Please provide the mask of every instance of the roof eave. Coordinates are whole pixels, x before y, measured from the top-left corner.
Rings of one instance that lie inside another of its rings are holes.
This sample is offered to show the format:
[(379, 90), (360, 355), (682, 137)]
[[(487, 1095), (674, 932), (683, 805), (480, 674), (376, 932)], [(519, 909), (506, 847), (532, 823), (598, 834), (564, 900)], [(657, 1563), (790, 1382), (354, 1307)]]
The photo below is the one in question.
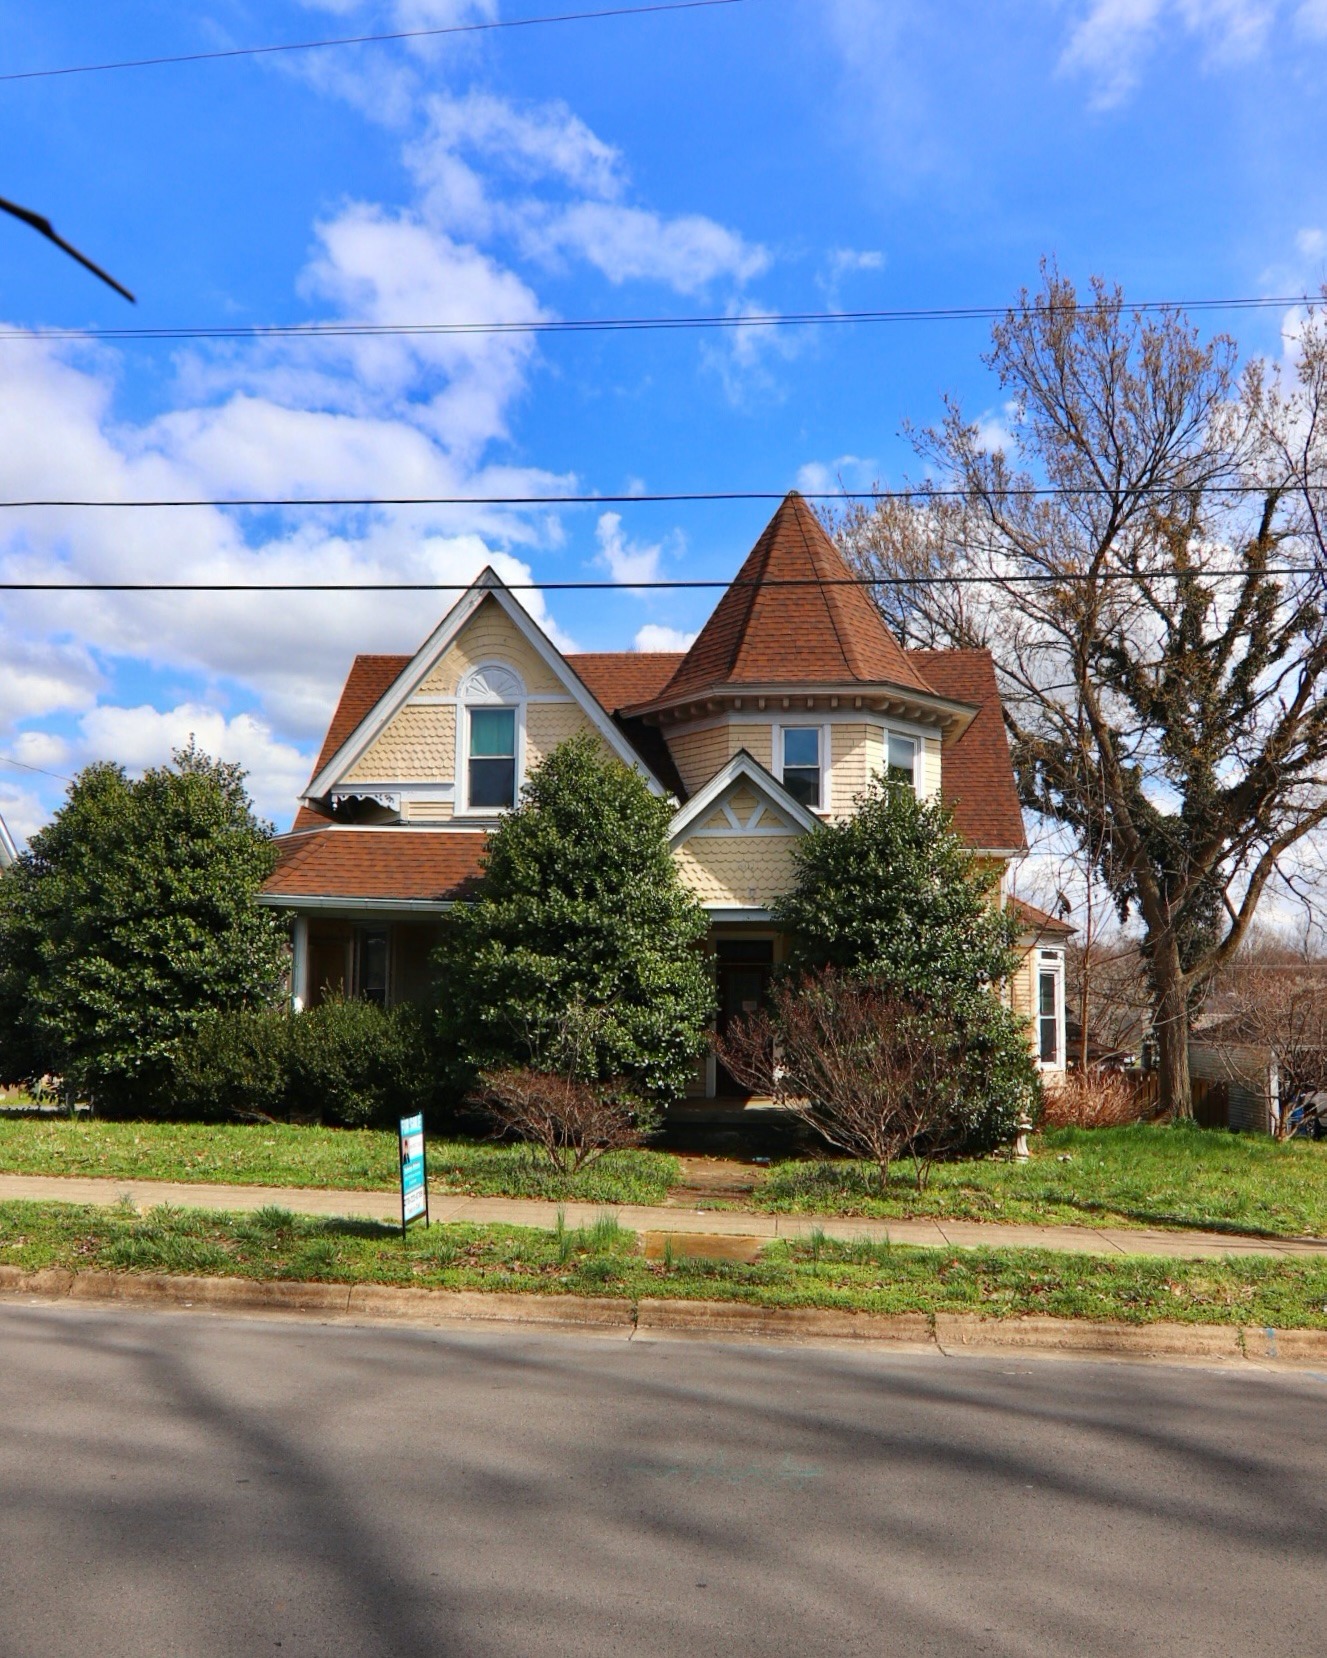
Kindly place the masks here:
[[(684, 694), (667, 694), (643, 704), (621, 709), (622, 717), (646, 718), (680, 708), (721, 701), (807, 697), (869, 698), (938, 717), (956, 737), (967, 729), (982, 707), (887, 681), (851, 681), (792, 682), (788, 681), (747, 683), (721, 682)], [(870, 711), (888, 713), (888, 708)]]

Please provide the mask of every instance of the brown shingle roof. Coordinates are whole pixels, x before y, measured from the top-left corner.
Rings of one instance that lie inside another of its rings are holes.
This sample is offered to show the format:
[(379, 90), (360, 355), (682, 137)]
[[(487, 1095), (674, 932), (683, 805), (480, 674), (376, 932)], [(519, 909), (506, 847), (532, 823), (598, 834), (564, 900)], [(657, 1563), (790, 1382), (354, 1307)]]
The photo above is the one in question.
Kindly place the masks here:
[[(851, 575), (840, 553), (802, 497), (794, 492), (785, 498), (660, 697), (683, 698), (726, 686), (765, 684), (888, 683), (927, 693), (932, 689), (889, 632), (875, 604), (863, 587), (822, 585), (830, 581), (847, 581)], [(806, 585), (779, 586), (780, 581)]]
[(1076, 929), (1068, 923), (1046, 912), (1018, 897), (1010, 897), (1009, 906), (1029, 930), (1037, 933), (1062, 937), (1070, 936)]
[(399, 828), (371, 829), (357, 827), (325, 830), (279, 838), (281, 861), (262, 889), (267, 897), (450, 901), (473, 895), (479, 875), (486, 837), (480, 833), (449, 830), (427, 831)]
[(1025, 829), (1013, 774), (992, 657), (985, 651), (915, 651), (907, 653), (939, 695), (978, 707), (977, 714), (962, 735), (942, 752), (942, 796), (954, 813), (955, 826), (969, 844), (983, 849), (1022, 850), (1026, 845)]
[(314, 769), (317, 775), (414, 658), (407, 655), (357, 654), (352, 664)]
[(660, 694), (683, 660), (682, 652), (594, 652), (569, 654), (565, 659), (606, 711), (612, 712), (648, 701)]

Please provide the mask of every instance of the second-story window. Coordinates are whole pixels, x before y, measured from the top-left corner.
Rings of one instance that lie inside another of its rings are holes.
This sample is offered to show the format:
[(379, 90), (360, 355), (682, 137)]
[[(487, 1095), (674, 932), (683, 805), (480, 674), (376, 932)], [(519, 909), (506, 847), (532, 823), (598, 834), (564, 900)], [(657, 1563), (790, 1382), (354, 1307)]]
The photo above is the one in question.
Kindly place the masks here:
[(516, 804), (516, 710), (512, 708), (470, 708), (469, 713), (469, 745), (467, 803), (470, 810), (509, 810)]
[(886, 772), (889, 782), (902, 784), (916, 790), (917, 751), (918, 745), (914, 739), (889, 733), (887, 737), (887, 765)]
[(788, 793), (801, 804), (813, 810), (821, 806), (822, 783), (821, 727), (782, 727), (782, 782)]

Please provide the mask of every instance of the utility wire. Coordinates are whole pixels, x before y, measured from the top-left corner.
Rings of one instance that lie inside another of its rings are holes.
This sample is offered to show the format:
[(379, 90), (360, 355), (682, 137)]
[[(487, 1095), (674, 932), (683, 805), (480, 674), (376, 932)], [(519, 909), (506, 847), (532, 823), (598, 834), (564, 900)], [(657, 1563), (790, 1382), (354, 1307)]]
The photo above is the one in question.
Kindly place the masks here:
[[(700, 491), (655, 493), (503, 496), (301, 497), (164, 498), (54, 498), (0, 499), (0, 510), (63, 509), (154, 510), (244, 508), (249, 509), (421, 507), (541, 507), (780, 502), (788, 498), (789, 491)], [(1012, 486), (990, 492), (1004, 499), (1148, 497), (1168, 497), (1185, 493), (1180, 486), (1134, 486), (1113, 491), (1096, 484), (1080, 486)], [(964, 499), (975, 492), (962, 489), (919, 486), (913, 489), (808, 491), (796, 492), (806, 501), (920, 501)], [(1233, 497), (1266, 495), (1269, 486), (1244, 483), (1202, 486), (1206, 493)]]
[[(818, 578), (690, 579), (615, 582), (610, 580), (536, 581), (503, 584), (507, 592), (638, 592), (746, 588), (784, 588), (964, 586), (999, 584), (1040, 585), (1067, 582), (1156, 581), (1194, 577), (1201, 580), (1322, 574), (1315, 565), (1285, 565), (1255, 571), (1234, 567), (1204, 571), (1142, 570), (1071, 571), (978, 575), (939, 574), (919, 576)], [(145, 593), (370, 593), (466, 592), (474, 582), (449, 581), (371, 582), (173, 582), (0, 580), (0, 592)]]
[(22, 770), (64, 782), (70, 783), (74, 780), (66, 776), (16, 759), (11, 756), (0, 754), (0, 763), (18, 768)]
[(1, 73), (0, 82), (33, 80), (317, 50), (338, 47), (375, 44), (597, 20), (686, 11), (741, 4), (745, 0), (658, 0), (654, 3), (551, 15), (492, 20), (378, 33), (202, 51)]
[[(1008, 315), (1094, 314), (1114, 309), (1114, 302), (1087, 301), (1068, 305), (976, 305), (947, 307), (746, 314), (391, 323), (345, 322), (87, 329), (71, 328), (0, 328), (0, 341), (100, 341), (117, 343), (196, 340), (203, 341), (482, 336), (744, 329), (859, 324), (893, 324), (996, 320)], [(1324, 295), (1292, 294), (1182, 300), (1149, 300), (1126, 306), (1127, 311), (1145, 314), (1182, 312), (1255, 311), (1322, 304)]]

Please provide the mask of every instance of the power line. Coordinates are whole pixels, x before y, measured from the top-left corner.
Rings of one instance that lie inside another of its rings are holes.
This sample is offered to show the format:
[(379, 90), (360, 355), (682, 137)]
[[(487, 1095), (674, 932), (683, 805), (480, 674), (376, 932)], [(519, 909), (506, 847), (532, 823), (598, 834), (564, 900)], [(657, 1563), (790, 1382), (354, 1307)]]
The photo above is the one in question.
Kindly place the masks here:
[(67, 783), (71, 783), (73, 779), (61, 774), (23, 762), (11, 756), (0, 754), (0, 764), (6, 764), (36, 774), (52, 778)]
[[(1073, 305), (995, 305), (722, 315), (657, 316), (392, 323), (350, 322), (82, 329), (72, 328), (0, 329), (0, 342), (84, 341), (94, 342), (259, 341), (270, 339), (413, 338), (708, 330), (997, 320), (1011, 313), (1021, 315), (1094, 314), (1115, 308), (1113, 302), (1077, 302)], [(1322, 304), (1323, 295), (1295, 294), (1289, 295), (1142, 301), (1124, 308), (1141, 314), (1232, 311), (1245, 312)]]
[[(780, 578), (751, 580), (706, 578), (615, 582), (610, 580), (541, 581), (502, 584), (507, 592), (621, 592), (784, 588), (970, 586), (998, 584), (1041, 585), (1065, 582), (1160, 581), (1189, 576), (1202, 580), (1237, 579), (1326, 574), (1313, 565), (1285, 565), (1254, 571), (1237, 567), (1179, 572), (1172, 569), (1045, 572), (979, 575), (943, 574), (889, 577)], [(33, 580), (29, 581), (0, 581), (0, 592), (77, 593), (204, 593), (227, 594), (287, 593), (329, 594), (361, 593), (466, 592), (474, 582), (449, 581), (369, 582), (130, 582)]]
[(655, 0), (655, 3), (558, 14), (476, 22), (388, 32), (212, 50), (1, 73), (0, 82), (33, 80), (326, 49), (336, 47), (365, 45), (551, 25), (703, 9), (740, 4), (745, 0)]
[[(452, 507), (540, 507), (705, 504), (782, 502), (790, 492), (753, 490), (607, 494), (498, 496), (301, 497), (59, 498), (0, 499), (0, 510), (69, 509), (117, 510), (355, 508)], [(1113, 498), (1117, 495), (1140, 498), (1183, 496), (1182, 485), (1120, 487), (1118, 491), (1095, 485), (1011, 486), (991, 493), (1008, 500)], [(801, 498), (808, 501), (922, 501), (966, 499), (975, 492), (963, 489), (920, 486), (911, 489), (800, 491)], [(1204, 493), (1232, 497), (1267, 495), (1266, 484), (1203, 484)]]

